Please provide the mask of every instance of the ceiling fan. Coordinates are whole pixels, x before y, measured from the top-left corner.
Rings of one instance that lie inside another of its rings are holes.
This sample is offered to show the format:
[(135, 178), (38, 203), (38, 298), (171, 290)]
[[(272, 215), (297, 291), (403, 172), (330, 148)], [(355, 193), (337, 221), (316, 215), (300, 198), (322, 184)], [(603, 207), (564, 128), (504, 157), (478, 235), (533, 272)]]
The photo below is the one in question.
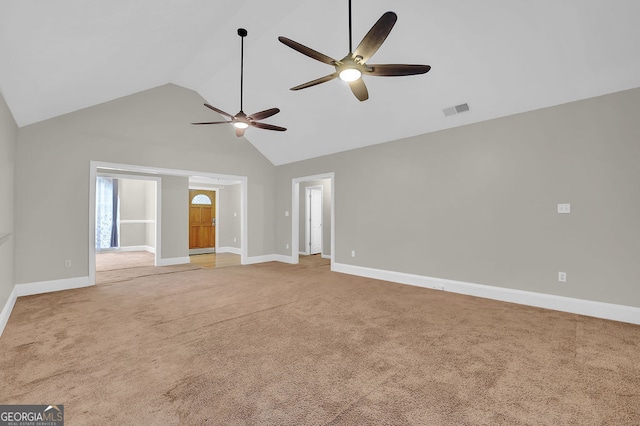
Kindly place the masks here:
[(241, 38), (241, 67), (240, 90), (240, 110), (235, 116), (230, 114), (207, 103), (203, 104), (208, 108), (218, 113), (231, 119), (230, 121), (219, 121), (190, 123), (196, 125), (221, 124), (231, 123), (234, 125), (236, 136), (240, 137), (244, 135), (246, 129), (250, 126), (262, 129), (278, 131), (286, 131), (286, 128), (265, 123), (260, 122), (260, 120), (270, 117), (280, 112), (280, 108), (273, 108), (258, 112), (250, 115), (246, 115), (243, 110), (243, 75), (244, 63), (243, 59), (244, 55), (244, 39), (247, 35), (247, 29), (240, 28), (236, 31)]
[(298, 90), (314, 86), (334, 79), (338, 77), (344, 81), (348, 82), (353, 94), (361, 101), (368, 100), (368, 91), (361, 75), (382, 76), (406, 76), (426, 73), (432, 68), (428, 65), (390, 64), (367, 64), (368, 60), (376, 53), (387, 37), (397, 20), (397, 15), (391, 11), (384, 13), (368, 32), (354, 51), (352, 45), (351, 0), (348, 3), (349, 13), (349, 53), (340, 60), (336, 60), (299, 43), (282, 36), (278, 38), (282, 43), (299, 52), (313, 59), (335, 67), (335, 72), (328, 75), (291, 88), (290, 90)]

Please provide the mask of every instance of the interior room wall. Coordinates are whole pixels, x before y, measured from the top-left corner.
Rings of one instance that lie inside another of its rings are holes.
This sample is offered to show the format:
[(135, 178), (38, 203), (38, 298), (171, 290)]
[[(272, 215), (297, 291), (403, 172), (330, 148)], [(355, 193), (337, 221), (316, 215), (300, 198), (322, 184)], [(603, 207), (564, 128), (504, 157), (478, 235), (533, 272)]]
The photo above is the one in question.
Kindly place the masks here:
[(145, 190), (146, 190), (145, 199), (146, 203), (145, 208), (145, 217), (154, 222), (146, 224), (145, 241), (145, 246), (155, 249), (156, 247), (156, 225), (155, 221), (157, 220), (156, 215), (156, 183), (151, 181), (146, 181), (146, 185)]
[(226, 185), (219, 192), (219, 242), (219, 246), (222, 248), (226, 247), (239, 249), (241, 246), (240, 242), (241, 228), (240, 218), (241, 198), (241, 186), (238, 184), (234, 185)]
[[(192, 126), (190, 122), (212, 120), (212, 111), (203, 106), (205, 100), (195, 92), (172, 84), (168, 84), (18, 129), (16, 161), (16, 211), (22, 212), (15, 222), (15, 283), (27, 283), (88, 276), (89, 178), (90, 161), (96, 161), (208, 173), (247, 176), (248, 207), (247, 230), (249, 257), (274, 253), (275, 167), (244, 138), (236, 138), (232, 126)], [(41, 212), (29, 207), (34, 194), (39, 195), (41, 204), (47, 206), (48, 219), (43, 222)], [(33, 269), (31, 259), (39, 258), (39, 267)], [(72, 267), (65, 269), (65, 260), (71, 260)]]
[(6, 104), (3, 96), (0, 91), (0, 311), (4, 307), (14, 287), (14, 187), (16, 158), (17, 126), (13, 117)]
[[(291, 206), (291, 182), (293, 178), (335, 171), (336, 262), (352, 265), (630, 306), (639, 307), (640, 251), (640, 197), (637, 189), (640, 178), (640, 121), (637, 116), (640, 100), (640, 88), (599, 97), (281, 166), (277, 173), (277, 222), (279, 251), (285, 254), (280, 243), (291, 239), (291, 218), (281, 214)], [(557, 203), (571, 203), (571, 214), (557, 214)], [(558, 282), (559, 271), (567, 272), (567, 283)]]
[(155, 234), (153, 224), (145, 223), (150, 220), (155, 220), (155, 211), (148, 209), (148, 205), (147, 196), (151, 193), (155, 199), (155, 192), (148, 189), (156, 187), (153, 182), (136, 179), (118, 179), (118, 190), (120, 205), (120, 248), (133, 247), (142, 247), (147, 246), (148, 239), (147, 234), (147, 229), (150, 224), (152, 226), (151, 231)]
[(189, 256), (189, 187), (188, 177), (172, 176), (163, 176), (161, 184), (162, 197), (161, 208), (161, 234), (162, 238), (161, 247), (161, 257), (165, 259), (180, 258)]
[(322, 236), (323, 240), (322, 249), (322, 255), (326, 257), (331, 256), (331, 179), (322, 179), (305, 182), (301, 182), (299, 186), (300, 191), (299, 196), (299, 250), (301, 253), (309, 251), (306, 248), (306, 198), (306, 188), (314, 186), (321, 186), (323, 191), (322, 204), (322, 217), (323, 231)]

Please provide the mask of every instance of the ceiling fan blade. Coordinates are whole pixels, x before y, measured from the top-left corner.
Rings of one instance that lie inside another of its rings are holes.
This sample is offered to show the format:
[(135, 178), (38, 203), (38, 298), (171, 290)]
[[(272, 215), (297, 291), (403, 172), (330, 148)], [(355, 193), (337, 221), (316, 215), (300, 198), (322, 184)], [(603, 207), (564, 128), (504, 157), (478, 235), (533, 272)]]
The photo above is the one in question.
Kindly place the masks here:
[(247, 118), (251, 120), (261, 120), (272, 116), (280, 112), (280, 108), (272, 108), (267, 110), (266, 110), (249, 115)]
[(362, 57), (361, 62), (367, 62), (377, 51), (383, 43), (397, 21), (397, 15), (393, 12), (389, 11), (382, 15), (382, 16), (373, 26), (366, 35), (353, 53), (354, 57), (358, 56)]
[(228, 117), (233, 119), (234, 117), (234, 116), (211, 105), (207, 103), (206, 103), (203, 105), (211, 109), (220, 114)]
[(237, 137), (242, 137), (244, 134), (246, 129), (244, 128), (239, 128), (235, 127), (235, 132)]
[(217, 121), (213, 122), (202, 122), (192, 123), (190, 124), (197, 125), (201, 125), (218, 124), (227, 124), (232, 122), (230, 121)]
[(288, 129), (281, 127), (277, 126), (259, 122), (254, 122), (251, 124), (255, 127), (268, 130), (282, 131), (286, 131)]
[(376, 76), (407, 76), (427, 73), (431, 68), (431, 66), (427, 65), (393, 64), (369, 64), (370, 71), (365, 70), (365, 74)]
[(334, 79), (338, 77), (340, 73), (336, 72), (335, 73), (325, 76), (291, 88), (290, 90), (298, 90), (314, 86)]
[(354, 95), (361, 101), (365, 101), (369, 97), (367, 88), (362, 78), (357, 80), (349, 83), (349, 85)]
[(319, 61), (329, 65), (334, 65), (337, 61), (334, 59), (292, 40), (282, 36), (278, 37), (279, 41), (291, 48), (311, 58)]

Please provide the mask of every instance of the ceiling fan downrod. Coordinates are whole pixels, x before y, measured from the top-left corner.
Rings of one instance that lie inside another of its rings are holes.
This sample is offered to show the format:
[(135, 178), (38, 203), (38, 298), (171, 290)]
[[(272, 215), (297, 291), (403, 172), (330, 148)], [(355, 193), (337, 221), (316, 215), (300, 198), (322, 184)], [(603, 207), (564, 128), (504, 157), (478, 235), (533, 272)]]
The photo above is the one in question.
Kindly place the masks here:
[(246, 29), (240, 28), (236, 31), (241, 38), (241, 66), (240, 89), (240, 111), (243, 111), (243, 84), (244, 54), (244, 37), (246, 37), (248, 33)]

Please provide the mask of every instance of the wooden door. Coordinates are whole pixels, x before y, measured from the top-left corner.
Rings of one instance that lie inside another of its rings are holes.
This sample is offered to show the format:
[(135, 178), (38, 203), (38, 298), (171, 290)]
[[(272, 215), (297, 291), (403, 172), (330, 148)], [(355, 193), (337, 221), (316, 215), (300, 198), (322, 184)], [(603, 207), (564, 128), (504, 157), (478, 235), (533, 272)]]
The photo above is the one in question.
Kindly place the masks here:
[(190, 190), (189, 193), (189, 249), (210, 248), (215, 248), (215, 191), (195, 190)]

